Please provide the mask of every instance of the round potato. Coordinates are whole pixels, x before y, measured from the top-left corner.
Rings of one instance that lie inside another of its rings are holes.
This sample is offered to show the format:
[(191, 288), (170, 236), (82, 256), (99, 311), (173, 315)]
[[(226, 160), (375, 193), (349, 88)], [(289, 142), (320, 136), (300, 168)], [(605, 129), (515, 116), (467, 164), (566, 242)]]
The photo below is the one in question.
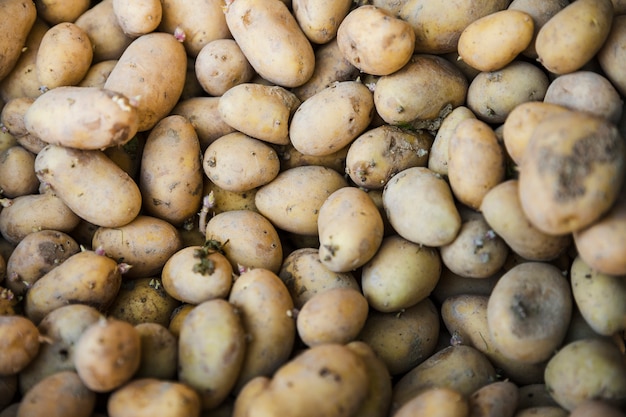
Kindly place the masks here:
[(158, 0), (148, 0), (136, 1), (131, 3), (118, 0), (113, 0), (113, 10), (119, 24), (126, 35), (133, 37), (137, 37), (151, 32), (158, 28), (162, 17), (162, 3)]
[(17, 374), (27, 366), (38, 354), (40, 347), (40, 334), (38, 329), (34, 323), (26, 317), (14, 315), (2, 315), (0, 318), (0, 350), (3, 354), (0, 363), (0, 375), (4, 376)]
[(34, 166), (35, 156), (20, 145), (16, 145), (4, 150), (0, 152), (0, 188), (4, 197), (11, 198), (23, 195), (33, 194), (37, 192), (40, 184), (34, 172)]
[(352, 2), (348, 0), (319, 2), (308, 0), (296, 0), (291, 2), (294, 16), (303, 32), (310, 41), (315, 44), (325, 44), (336, 38), (338, 28), (350, 10)]
[(194, 70), (197, 78), (204, 91), (210, 95), (216, 97), (220, 97), (231, 88), (242, 83), (248, 83), (254, 76), (254, 70), (241, 50), (240, 46), (232, 39), (228, 38), (226, 39), (216, 39), (206, 44), (199, 52), (195, 60)]

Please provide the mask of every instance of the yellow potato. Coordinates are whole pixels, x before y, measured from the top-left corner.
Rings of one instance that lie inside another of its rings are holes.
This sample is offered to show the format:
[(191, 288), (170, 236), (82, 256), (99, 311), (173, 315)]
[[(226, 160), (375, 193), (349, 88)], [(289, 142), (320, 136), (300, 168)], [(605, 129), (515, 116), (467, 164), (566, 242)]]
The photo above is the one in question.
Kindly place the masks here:
[(38, 329), (34, 323), (26, 317), (15, 315), (2, 315), (0, 318), (0, 351), (2, 351), (2, 359), (0, 362), (0, 375), (4, 376), (17, 374), (33, 361), (40, 349), (40, 334)]
[(2, 41), (0, 45), (0, 57), (0, 80), (4, 79), (11, 71), (14, 67), (19, 59), (24, 44), (30, 31), (34, 24), (37, 17), (37, 11), (34, 2), (22, 0), (9, 0), (3, 1), (0, 5), (0, 13), (5, 17), (0, 25), (0, 32)]
[(75, 0), (63, 2), (59, 2), (54, 0), (36, 0), (35, 3), (37, 7), (38, 16), (44, 19), (52, 25), (64, 22), (73, 22), (90, 7), (90, 0)]
[(13, 198), (22, 195), (28, 195), (36, 193), (40, 185), (34, 171), (34, 166), (35, 156), (30, 152), (21, 146), (17, 145), (0, 152), (0, 188), (4, 197)]
[(312, 44), (326, 44), (336, 37), (338, 28), (351, 9), (352, 2), (348, 0), (334, 1), (326, 1), (297, 0), (291, 1), (292, 5), (293, 14), (303, 32)]
[(203, 194), (205, 197), (203, 200), (203, 207), (207, 204), (205, 198), (211, 198), (209, 212), (212, 216), (222, 212), (234, 210), (247, 210), (259, 212), (255, 204), (255, 198), (258, 188), (254, 188), (247, 191), (238, 192), (226, 190), (216, 185), (205, 176), (203, 190)]
[(220, 97), (231, 88), (242, 83), (248, 83), (254, 77), (254, 70), (241, 50), (240, 46), (232, 39), (228, 38), (226, 39), (216, 39), (206, 44), (199, 52), (195, 60), (194, 69), (197, 79), (204, 91), (210, 95), (216, 97)]
[(236, 130), (222, 120), (218, 110), (219, 97), (201, 97), (182, 98), (171, 111), (171, 114), (178, 114), (187, 117), (196, 131), (203, 153), (211, 142), (229, 133), (232, 133)]
[(484, 386), (476, 391), (468, 398), (469, 412), (472, 417), (513, 417), (517, 406), (519, 394), (518, 388), (514, 383), (505, 380), (494, 382)]
[(158, 0), (148, 0), (128, 2), (117, 0), (113, 0), (113, 10), (119, 24), (123, 31), (129, 36), (134, 37), (143, 35), (152, 32), (158, 27), (161, 22), (162, 14), (162, 3)]
[(468, 400), (460, 393), (456, 390), (444, 387), (433, 387), (422, 392), (404, 404), (395, 412), (394, 416), (399, 417), (407, 417), (419, 415), (426, 415), (434, 417), (465, 417), (469, 416), (469, 407)]
[[(598, 61), (607, 78), (610, 80), (617, 90), (621, 93), (622, 97), (626, 95), (626, 77), (620, 69), (620, 63), (626, 59), (626, 50), (623, 46), (626, 39), (626, 17), (622, 14), (614, 17), (610, 32), (597, 56)], [(622, 7), (626, 8), (626, 2), (622, 2), (625, 4)]]
[(113, 59), (111, 60), (101, 61), (92, 65), (87, 72), (84, 77), (77, 85), (81, 87), (96, 87), (103, 88), (104, 84), (114, 67), (118, 60)]
[(439, 128), (436, 134), (429, 154), (427, 167), (434, 172), (447, 178), (448, 173), (449, 153), (449, 141), (453, 134), (458, 124), (462, 121), (469, 118), (475, 118), (474, 114), (470, 109), (465, 106), (459, 106), (454, 109), (443, 119)]

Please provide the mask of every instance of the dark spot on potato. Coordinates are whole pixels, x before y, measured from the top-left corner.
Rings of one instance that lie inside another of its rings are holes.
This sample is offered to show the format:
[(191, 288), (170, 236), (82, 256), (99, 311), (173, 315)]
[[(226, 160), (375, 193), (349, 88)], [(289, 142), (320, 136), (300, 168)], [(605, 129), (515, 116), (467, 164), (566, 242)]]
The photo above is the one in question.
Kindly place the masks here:
[(337, 373), (326, 367), (322, 367), (319, 371), (319, 375), (324, 378), (329, 378), (335, 381), (336, 382), (340, 383), (342, 379), (340, 374)]

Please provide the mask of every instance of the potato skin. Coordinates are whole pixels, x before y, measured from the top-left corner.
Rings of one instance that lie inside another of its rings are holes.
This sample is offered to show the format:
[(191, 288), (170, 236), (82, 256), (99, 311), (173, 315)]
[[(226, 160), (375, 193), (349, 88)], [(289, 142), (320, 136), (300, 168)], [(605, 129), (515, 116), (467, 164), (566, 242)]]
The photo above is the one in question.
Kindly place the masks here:
[(158, 323), (152, 323), (148, 322), (135, 325), (136, 330), (140, 333), (141, 345), (140, 366), (132, 379), (145, 378), (154, 378), (162, 380), (170, 380), (175, 379), (177, 371), (178, 343), (176, 336), (164, 326)]
[(147, 0), (131, 3), (115, 0), (113, 2), (113, 10), (118, 22), (124, 33), (132, 37), (137, 37), (152, 32), (158, 27), (161, 22), (162, 14), (162, 5), (160, 1), (156, 0)]
[(3, 196), (8, 198), (37, 193), (39, 186), (39, 181), (34, 172), (34, 164), (35, 156), (20, 145), (16, 145), (2, 151), (0, 151), (0, 187), (3, 191)]
[(469, 415), (469, 409), (468, 400), (460, 393), (456, 390), (444, 387), (433, 387), (422, 392), (404, 404), (395, 412), (394, 416), (401, 417), (408, 417), (418, 415), (426, 415), (436, 417), (463, 417)]
[(505, 380), (503, 381), (497, 381), (482, 387), (475, 391), (468, 399), (469, 411), (469, 415), (473, 417), (513, 417), (516, 410), (519, 395), (517, 386), (509, 381)]
[(255, 74), (252, 67), (236, 42), (232, 39), (216, 39), (206, 44), (199, 52), (196, 58), (194, 67), (195, 75), (203, 90), (213, 97), (220, 97), (234, 86), (251, 81)]
[(332, 41), (336, 37), (338, 28), (349, 12), (352, 5), (349, 0), (319, 2), (308, 0), (296, 0), (291, 2), (293, 13), (299, 25), (306, 36), (312, 43), (322, 45)]
[(622, 14), (614, 17), (610, 32), (600, 51), (597, 54), (598, 61), (606, 76), (623, 96), (626, 96), (626, 78), (620, 69), (620, 64), (626, 57), (626, 52), (625, 48), (620, 48), (619, 45), (623, 45), (626, 38), (626, 17)]
[(2, 359), (0, 362), (0, 375), (5, 376), (17, 374), (22, 370), (35, 358), (39, 351), (40, 345), (40, 334), (38, 329), (34, 323), (27, 318), (16, 315), (4, 315), (0, 317), (0, 351), (2, 351)]
[(32, 1), (20, 0), (11, 0), (2, 2), (0, 6), (0, 13), (4, 16), (10, 17), (3, 20), (0, 26), (0, 30), (2, 41), (0, 45), (0, 75), (0, 80), (4, 79), (10, 72), (16, 64), (20, 57), (25, 42), (30, 30), (34, 24), (37, 16), (37, 11), (35, 5)]

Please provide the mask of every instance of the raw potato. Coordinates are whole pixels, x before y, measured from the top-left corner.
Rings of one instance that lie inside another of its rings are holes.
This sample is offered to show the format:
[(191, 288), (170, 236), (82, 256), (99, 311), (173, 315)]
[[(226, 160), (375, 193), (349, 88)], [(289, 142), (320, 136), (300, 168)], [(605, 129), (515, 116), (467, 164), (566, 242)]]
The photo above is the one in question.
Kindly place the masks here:
[(468, 294), (484, 296), (488, 296), (491, 292), (495, 284), (502, 274), (502, 271), (488, 278), (481, 279), (467, 278), (455, 274), (444, 266), (440, 278), (435, 288), (431, 294), (433, 300), (441, 304), (448, 298), (454, 296)]
[(170, 380), (175, 379), (177, 371), (177, 359), (178, 353), (177, 338), (167, 328), (158, 323), (141, 323), (134, 326), (140, 335), (141, 353), (140, 365), (133, 378), (154, 378), (164, 380)]
[(9, 405), (14, 404), (20, 404), (18, 403), (13, 403), (13, 401), (17, 392), (17, 385), (18, 377), (15, 373), (14, 375), (0, 376), (0, 408), (5, 412)]
[(113, 0), (113, 10), (120, 26), (127, 35), (133, 37), (137, 37), (152, 32), (158, 27), (161, 22), (162, 14), (162, 3), (158, 0), (145, 0), (132, 2), (132, 3), (121, 0)]
[(214, 201), (212, 206), (210, 209), (210, 214), (215, 215), (226, 211), (237, 210), (246, 210), (258, 212), (258, 210), (255, 205), (255, 198), (258, 188), (241, 192), (229, 191), (219, 187), (205, 177), (203, 190), (203, 207), (205, 207), (206, 199), (210, 199)]
[(394, 416), (399, 417), (408, 417), (420, 415), (427, 415), (433, 417), (467, 417), (469, 414), (469, 407), (468, 400), (460, 393), (456, 390), (444, 387), (433, 387), (422, 392), (404, 404), (395, 412)]
[(578, 70), (585, 64), (600, 50), (610, 31), (614, 12), (611, 0), (584, 0), (571, 3), (557, 13), (544, 24), (537, 34), (535, 45), (539, 62), (549, 71), (558, 74), (565, 74)]
[(338, 28), (340, 24), (349, 12), (352, 5), (351, 0), (345, 0), (337, 1), (329, 0), (321, 2), (308, 0), (297, 0), (291, 1), (294, 16), (303, 32), (312, 43), (317, 44), (325, 44), (331, 41), (336, 37)]
[(230, 3), (225, 10), (226, 23), (233, 37), (254, 69), (262, 78), (285, 88), (296, 87), (302, 85), (312, 76), (315, 65), (315, 58), (312, 46), (299, 26), (294, 16), (283, 2), (279, 0), (237, 0)]
[(468, 399), (469, 411), (469, 415), (473, 417), (512, 417), (515, 413), (518, 402), (519, 392), (518, 388), (513, 382), (506, 381), (498, 381), (484, 386), (473, 393)]
[(449, 141), (453, 134), (458, 124), (462, 121), (469, 118), (475, 118), (474, 114), (470, 109), (465, 106), (459, 106), (454, 109), (442, 120), (431, 147), (427, 167), (434, 172), (447, 178), (448, 173), (449, 153)]
[(85, 76), (77, 85), (81, 87), (94, 87), (103, 88), (107, 78), (110, 74), (118, 60), (106, 60), (93, 64), (89, 69)]
[(39, 181), (34, 172), (34, 166), (35, 156), (30, 152), (21, 146), (17, 145), (0, 152), (0, 188), (4, 197), (11, 198), (17, 197), (23, 195), (35, 194), (39, 188)]
[(234, 40), (230, 39), (216, 39), (206, 44), (199, 52), (196, 58), (194, 68), (196, 77), (205, 92), (214, 97), (220, 97), (231, 88), (237, 85), (251, 81), (255, 74), (254, 70), (241, 50), (238, 44)]
[(25, 42), (31, 29), (35, 23), (37, 16), (37, 11), (35, 5), (32, 1), (22, 0), (7, 0), (0, 3), (0, 12), (5, 18), (0, 25), (0, 32), (2, 41), (0, 45), (0, 80), (4, 79), (11, 71), (15, 66), (19, 59)]
[[(614, 17), (610, 32), (600, 51), (598, 52), (597, 57), (599, 63), (606, 76), (623, 96), (626, 96), (626, 77), (620, 69), (620, 63), (626, 59), (626, 50), (623, 46), (626, 39), (626, 16), (620, 15)], [(626, 1), (623, 6), (626, 8)]]
[(25, 317), (14, 315), (2, 315), (0, 318), (0, 351), (2, 351), (2, 360), (0, 360), (0, 375), (5, 376), (17, 374), (33, 361), (40, 349), (40, 334), (38, 329), (32, 321)]
[(374, 5), (364, 5), (352, 10), (341, 22), (337, 31), (337, 43), (343, 55), (348, 61), (362, 72), (373, 75), (388, 75), (401, 69), (411, 58), (415, 49), (415, 33), (409, 23)]
[(35, 162), (35, 171), (40, 181), (48, 184), (51, 190), (79, 217), (93, 224), (104, 227), (119, 227), (130, 223), (138, 214), (141, 208), (142, 202), (140, 190), (131, 177), (99, 150), (79, 150), (56, 145), (48, 145), (37, 154)]
[(614, 406), (608, 404), (600, 400), (588, 400), (578, 405), (574, 408), (570, 414), (570, 417), (591, 417), (601, 415), (605, 417), (624, 417), (624, 413)]
[(46, 143), (79, 149), (90, 150), (96, 150), (125, 144), (133, 138), (137, 131), (139, 124), (139, 117), (137, 108), (133, 106), (128, 98), (112, 91), (96, 87), (61, 86), (53, 89), (38, 97), (27, 110), (24, 116), (25, 126), (28, 132)]
[(569, 417), (569, 412), (560, 407), (556, 406), (541, 406), (539, 407), (533, 407), (518, 411), (515, 415), (515, 417)]
[(196, 131), (203, 153), (211, 142), (229, 133), (232, 133), (236, 130), (224, 122), (219, 114), (218, 109), (219, 97), (202, 97), (193, 97), (185, 99), (181, 99), (173, 109), (171, 114), (179, 114), (188, 118)]
[(64, 22), (73, 22), (82, 14), (90, 8), (90, 0), (74, 0), (67, 2), (59, 2), (55, 0), (35, 0), (35, 4), (37, 7), (37, 15), (52, 25)]

